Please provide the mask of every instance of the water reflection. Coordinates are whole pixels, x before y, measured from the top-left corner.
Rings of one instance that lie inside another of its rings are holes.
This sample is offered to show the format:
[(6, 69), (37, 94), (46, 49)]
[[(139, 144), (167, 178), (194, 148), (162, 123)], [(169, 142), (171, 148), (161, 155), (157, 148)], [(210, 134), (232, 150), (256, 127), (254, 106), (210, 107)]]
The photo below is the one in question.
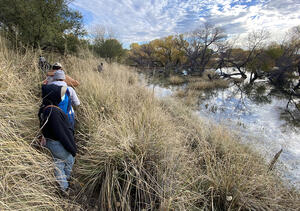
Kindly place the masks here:
[[(200, 91), (197, 95), (197, 109), (196, 113), (209, 120), (223, 124), (240, 135), (243, 142), (252, 145), (270, 160), (283, 147), (283, 152), (280, 158), (282, 172), (285, 178), (300, 189), (300, 142), (299, 137), (300, 131), (298, 118), (300, 119), (299, 113), (294, 104), (289, 105), (289, 109), (286, 108), (289, 97), (285, 95), (281, 92), (267, 85), (263, 82), (258, 82), (252, 85), (235, 83), (229, 88), (221, 90)], [(163, 97), (170, 96), (179, 90), (184, 90), (186, 86), (171, 86), (164, 84), (161, 80), (154, 85), (153, 83), (150, 84), (151, 88), (157, 96)]]

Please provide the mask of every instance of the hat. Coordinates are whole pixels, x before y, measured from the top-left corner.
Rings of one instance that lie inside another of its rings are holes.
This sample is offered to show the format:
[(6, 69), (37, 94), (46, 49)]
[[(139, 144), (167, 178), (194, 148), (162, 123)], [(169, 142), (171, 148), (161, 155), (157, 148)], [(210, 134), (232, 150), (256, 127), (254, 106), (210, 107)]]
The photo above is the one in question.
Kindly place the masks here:
[(64, 80), (65, 80), (65, 74), (63, 70), (57, 70), (54, 74), (53, 79), (56, 80), (61, 80), (59, 79)]
[(62, 66), (59, 62), (55, 62), (57, 63), (53, 64), (53, 67), (58, 67), (62, 68)]

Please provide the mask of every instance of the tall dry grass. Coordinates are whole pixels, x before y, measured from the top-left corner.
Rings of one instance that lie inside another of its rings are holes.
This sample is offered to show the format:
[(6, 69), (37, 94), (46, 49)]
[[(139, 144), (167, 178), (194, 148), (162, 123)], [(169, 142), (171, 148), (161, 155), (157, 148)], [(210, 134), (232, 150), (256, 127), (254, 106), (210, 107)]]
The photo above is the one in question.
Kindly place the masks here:
[(77, 111), (79, 130), (78, 138), (83, 148), (79, 156), (76, 168), (76, 174), (83, 185), (80, 195), (91, 200), (93, 205), (101, 210), (216, 210), (297, 210), (299, 206), (299, 193), (286, 187), (274, 172), (268, 172), (265, 160), (250, 148), (240, 144), (238, 139), (220, 126), (211, 125), (193, 116), (191, 111), (176, 101), (168, 100), (158, 100), (146, 89), (142, 87), (135, 73), (123, 66), (117, 65), (106, 65), (106, 70), (101, 74), (91, 71), (97, 63), (93, 58), (74, 59), (69, 69), (73, 69), (74, 76), (81, 79), (81, 86), (77, 90), (82, 101), (81, 108)]
[(53, 174), (53, 167), (51, 157), (36, 148), (36, 138), (38, 134), (39, 126), (37, 119), (37, 112), (40, 100), (38, 97), (39, 87), (41, 77), (38, 70), (35, 66), (37, 55), (28, 50), (26, 53), (22, 53), (9, 50), (6, 46), (5, 40), (0, 39), (0, 210), (65, 210), (71, 207), (73, 209), (79, 207), (66, 199), (62, 199), (57, 193), (57, 188)]
[(167, 80), (171, 85), (180, 85), (185, 83), (186, 81), (184, 77), (176, 75), (174, 75), (170, 76)]
[(206, 70), (201, 77), (197, 76), (191, 76), (187, 77), (188, 84), (187, 89), (194, 90), (201, 90), (220, 89), (224, 89), (229, 87), (230, 81), (223, 79), (221, 79), (219, 75), (214, 71), (210, 70)]
[(191, 82), (189, 83), (187, 88), (193, 90), (201, 90), (218, 89), (224, 89), (229, 87), (229, 81), (227, 81), (223, 79), (217, 79), (212, 81), (200, 80), (196, 82)]
[(202, 199), (195, 201), (192, 206), (195, 207), (210, 210), (298, 210), (300, 204), (298, 191), (289, 189), (284, 185), (282, 181), (278, 176), (276, 172), (268, 172), (268, 166), (263, 158), (255, 152), (249, 147), (240, 144), (238, 137), (233, 136), (230, 132), (220, 126), (212, 125), (207, 124), (191, 115), (186, 109), (179, 106), (174, 106), (174, 101), (172, 104), (168, 103), (170, 111), (177, 122), (182, 125), (181, 130), (186, 136), (186, 145), (189, 156), (192, 163), (189, 172), (191, 180), (186, 183), (190, 191), (204, 195)]
[[(83, 209), (112, 210), (296, 210), (300, 207), (299, 193), (286, 187), (274, 172), (268, 172), (266, 162), (250, 148), (240, 144), (238, 139), (220, 126), (212, 125), (194, 116), (190, 110), (175, 100), (158, 100), (140, 82), (136, 74), (126, 67), (115, 64), (105, 64), (103, 73), (92, 71), (100, 61), (86, 52), (77, 57), (70, 57), (60, 60), (68, 73), (82, 83), (76, 90), (81, 101), (81, 105), (77, 110), (76, 140), (79, 146), (79, 151), (74, 168), (73, 180), (78, 183), (76, 199)], [(28, 52), (16, 59), (6, 55), (4, 60), (5, 72), (0, 72), (1, 140), (0, 156), (1, 166), (1, 189), (0, 209), (28, 210), (32, 207), (37, 210), (62, 210), (64, 206), (77, 206), (72, 202), (61, 199), (54, 194), (55, 186), (49, 157), (33, 148), (31, 144), (35, 137), (38, 126), (35, 114), (39, 103), (39, 89), (38, 82), (43, 79), (33, 63), (38, 56)]]
[[(162, 109), (158, 100), (138, 83), (137, 76), (124, 67), (117, 65), (106, 66), (106, 70), (100, 74), (90, 71), (92, 62), (82, 60), (80, 64), (88, 68), (81, 72), (77, 72), (75, 77), (79, 78), (82, 74), (81, 81), (82, 85), (78, 91), (83, 104), (78, 112), (80, 138), (82, 145), (82, 155), (78, 157), (77, 170), (80, 181), (85, 184), (82, 191), (83, 195), (87, 194), (89, 198), (95, 198), (101, 210), (114, 210), (118, 208), (124, 210), (136, 210), (145, 209), (152, 210), (159, 209), (164, 198), (172, 190), (169, 178), (173, 175), (172, 169), (180, 151), (177, 135), (172, 128), (172, 120)], [(177, 146), (170, 148), (171, 144)]]

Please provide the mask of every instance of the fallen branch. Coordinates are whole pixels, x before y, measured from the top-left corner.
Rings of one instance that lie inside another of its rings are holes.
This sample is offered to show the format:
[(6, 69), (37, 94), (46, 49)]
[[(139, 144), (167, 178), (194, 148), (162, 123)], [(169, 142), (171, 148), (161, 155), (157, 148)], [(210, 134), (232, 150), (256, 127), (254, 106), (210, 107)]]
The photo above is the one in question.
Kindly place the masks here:
[(221, 76), (224, 76), (222, 77), (226, 78), (237, 75), (243, 75), (240, 73), (231, 73), (233, 74), (222, 73)]
[(269, 167), (268, 171), (272, 171), (274, 167), (274, 166), (276, 163), (279, 157), (283, 150), (282, 148), (280, 151), (276, 153), (276, 154), (272, 160), (269, 166)]

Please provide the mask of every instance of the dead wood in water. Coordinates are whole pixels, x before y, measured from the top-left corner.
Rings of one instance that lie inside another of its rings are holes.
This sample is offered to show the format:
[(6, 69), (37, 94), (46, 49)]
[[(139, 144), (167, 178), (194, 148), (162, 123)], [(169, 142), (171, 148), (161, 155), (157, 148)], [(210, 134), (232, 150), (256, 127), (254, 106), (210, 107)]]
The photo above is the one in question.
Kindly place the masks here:
[(282, 148), (280, 151), (276, 153), (270, 164), (268, 171), (269, 171), (273, 170), (274, 166), (276, 163), (279, 157), (283, 150)]

